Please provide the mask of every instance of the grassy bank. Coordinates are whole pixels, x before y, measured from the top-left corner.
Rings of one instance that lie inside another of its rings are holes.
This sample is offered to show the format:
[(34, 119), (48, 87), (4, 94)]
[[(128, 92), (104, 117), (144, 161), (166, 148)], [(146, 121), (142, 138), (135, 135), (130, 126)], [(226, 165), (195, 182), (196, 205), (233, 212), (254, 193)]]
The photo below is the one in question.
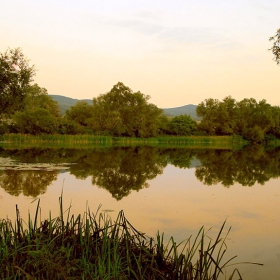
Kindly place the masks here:
[(41, 145), (45, 144), (54, 145), (60, 145), (60, 144), (69, 146), (78, 144), (81, 145), (175, 145), (185, 145), (192, 146), (196, 145), (209, 146), (215, 145), (216, 146), (242, 146), (247, 143), (241, 137), (233, 136), (190, 136), (186, 137), (182, 136), (165, 136), (150, 138), (117, 137), (104, 136), (84, 135), (39, 135), (17, 134), (5, 134), (0, 137), (0, 141), (5, 144), (11, 143), (30, 144), (36, 145), (37, 144)]
[(104, 144), (108, 143), (108, 144), (112, 142), (112, 138), (110, 137), (105, 136), (83, 135), (67, 135), (53, 134), (55, 135), (49, 134), (33, 135), (27, 134), (5, 134), (1, 136), (0, 140), (4, 142), (5, 143), (10, 143), (14, 142), (19, 143), (58, 143), (56, 144), (63, 143), (88, 144)]
[[(36, 212), (33, 219), (29, 218), (26, 225), (22, 220), (19, 213), (19, 209), (16, 209), (17, 217), (14, 223), (7, 219), (0, 220), (0, 279), (7, 279), (182, 279), (189, 280), (210, 279), (215, 280), (221, 275), (234, 257), (224, 261), (224, 256), (227, 248), (225, 242), (228, 232), (222, 237), (225, 225), (223, 224), (215, 240), (207, 239), (207, 234), (202, 227), (194, 239), (189, 238), (183, 242), (178, 244), (171, 238), (165, 246), (163, 235), (158, 234), (155, 239), (146, 236), (134, 228), (125, 217), (121, 210), (115, 222), (105, 213), (92, 213), (88, 208), (84, 215), (74, 216), (70, 214), (70, 206), (64, 213), (62, 200), (60, 197), (60, 216), (54, 219), (50, 216), (48, 220), (39, 221), (40, 208), (38, 203)], [(234, 276), (242, 278), (236, 268), (226, 279), (234, 279)]]

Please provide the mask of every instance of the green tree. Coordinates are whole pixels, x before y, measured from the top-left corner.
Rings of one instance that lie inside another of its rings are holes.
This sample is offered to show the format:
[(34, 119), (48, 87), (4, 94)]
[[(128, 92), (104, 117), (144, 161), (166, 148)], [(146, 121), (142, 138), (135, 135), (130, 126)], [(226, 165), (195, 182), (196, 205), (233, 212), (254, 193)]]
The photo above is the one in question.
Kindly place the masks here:
[(250, 99), (246, 98), (237, 103), (237, 119), (236, 130), (236, 134), (240, 135), (245, 136), (248, 134), (248, 130), (252, 128), (255, 124), (254, 123), (254, 118), (257, 107), (257, 102), (255, 99), (251, 98)]
[(52, 115), (51, 114), (48, 110), (39, 108), (37, 109), (31, 110), (27, 110), (22, 112), (18, 112), (14, 115), (14, 119), (16, 130), (21, 133), (27, 133), (35, 135), (44, 133), (49, 134), (55, 133), (57, 131), (58, 121), (56, 117)]
[(71, 120), (82, 126), (87, 126), (89, 121), (89, 119), (91, 119), (93, 114), (92, 111), (92, 105), (90, 105), (86, 102), (82, 101), (78, 102), (77, 103), (77, 104), (73, 106), (68, 110), (66, 112), (66, 118), (69, 120)]
[(237, 112), (238, 120), (237, 124), (236, 133), (253, 142), (261, 142), (264, 140), (266, 132), (270, 130), (274, 125), (273, 113), (273, 109), (271, 105), (267, 104), (265, 100), (262, 100), (258, 103), (255, 99), (251, 98), (249, 99), (244, 99), (237, 103)]
[(274, 137), (280, 138), (280, 107), (276, 106), (272, 106), (271, 109), (272, 119), (272, 123), (271, 127), (267, 130), (267, 134), (270, 135), (272, 135)]
[(159, 123), (158, 119), (162, 114), (163, 111), (153, 104), (147, 103), (150, 97), (145, 95), (140, 92), (133, 92), (130, 88), (125, 86), (123, 83), (119, 82), (106, 94), (100, 94), (97, 98), (93, 98), (93, 117), (91, 121), (91, 126), (94, 130), (101, 131), (108, 131), (112, 134), (118, 136), (145, 137), (151, 137), (157, 135), (159, 130)]
[(198, 127), (207, 134), (214, 135), (239, 135), (248, 140), (258, 143), (268, 139), (265, 135), (270, 134), (278, 137), (280, 134), (280, 129), (279, 125), (280, 121), (280, 113), (279, 108), (273, 107), (264, 100), (258, 102), (253, 98), (246, 98), (238, 102), (229, 96), (224, 98), (222, 102), (212, 99), (208, 99), (198, 105), (197, 110), (197, 115), (202, 117), (202, 120)]
[(58, 133), (61, 134), (67, 134), (74, 135), (79, 134), (80, 130), (81, 131), (80, 127), (75, 121), (67, 119), (68, 118), (63, 117), (59, 119), (58, 129)]
[(48, 94), (47, 89), (38, 86), (38, 84), (34, 84), (27, 87), (26, 93), (24, 101), (26, 110), (32, 110), (37, 109), (39, 108), (48, 110), (51, 114), (57, 117), (60, 117), (58, 103), (51, 98)]
[(15, 112), (24, 108), (24, 100), (26, 92), (32, 81), (35, 74), (35, 70), (34, 66), (30, 66), (28, 60), (24, 56), (20, 48), (14, 49), (9, 49), (4, 53), (0, 53), (0, 120), (5, 116), (9, 116)]
[(235, 133), (236, 127), (236, 122), (237, 118), (236, 113), (237, 113), (236, 106), (236, 101), (230, 96), (228, 96), (223, 99), (223, 101), (219, 103), (219, 106), (217, 111), (217, 123), (216, 134), (219, 135), (232, 135)]
[(185, 136), (193, 134), (196, 128), (196, 122), (188, 115), (180, 115), (171, 119), (171, 120), (169, 123), (169, 130), (168, 132), (173, 135), (178, 135)]
[(271, 50), (274, 56), (274, 59), (279, 66), (280, 62), (280, 27), (276, 32), (274, 36), (270, 37), (269, 40), (273, 42), (273, 44), (270, 50)]
[(219, 125), (219, 109), (220, 103), (217, 99), (209, 98), (202, 102), (197, 106), (196, 111), (198, 117), (202, 117), (202, 119), (199, 125), (199, 128), (204, 131), (208, 134), (211, 135), (215, 135), (216, 133), (216, 129)]
[(159, 129), (159, 132), (157, 132), (161, 135), (165, 135), (168, 134), (169, 126), (169, 120), (167, 116), (163, 114), (157, 118), (158, 125)]

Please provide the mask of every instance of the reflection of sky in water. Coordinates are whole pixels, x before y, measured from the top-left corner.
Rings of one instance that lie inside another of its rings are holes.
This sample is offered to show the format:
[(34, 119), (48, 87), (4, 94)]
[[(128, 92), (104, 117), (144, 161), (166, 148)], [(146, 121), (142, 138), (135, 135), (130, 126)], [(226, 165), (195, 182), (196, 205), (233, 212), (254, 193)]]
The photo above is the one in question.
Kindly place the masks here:
[[(109, 214), (114, 218), (118, 211), (123, 210), (131, 223), (139, 230), (151, 236), (155, 236), (157, 231), (164, 232), (166, 238), (173, 236), (179, 242), (190, 236), (196, 234), (203, 224), (207, 230), (212, 227), (209, 235), (214, 237), (219, 230), (224, 220), (227, 219), (226, 229), (232, 226), (227, 244), (230, 250), (228, 257), (238, 254), (237, 262), (248, 261), (265, 263), (264, 267), (245, 265), (239, 267), (245, 279), (261, 280), (266, 279), (275, 280), (280, 278), (280, 228), (279, 205), (280, 193), (279, 180), (271, 179), (263, 186), (257, 184), (251, 188), (236, 184), (228, 189), (219, 184), (211, 186), (204, 185), (195, 178), (195, 168), (187, 169), (180, 169), (168, 164), (164, 170), (164, 173), (149, 181), (150, 187), (136, 191), (132, 191), (129, 195), (118, 201), (105, 189), (92, 185), (90, 176), (84, 180), (79, 180), (69, 173), (58, 174), (58, 179), (47, 188), (47, 192), (40, 196), (41, 200), (42, 217), (47, 217), (52, 209), (52, 217), (56, 216), (59, 212), (58, 198), (63, 188), (64, 207), (65, 211), (71, 203), (73, 213), (83, 213), (86, 209), (86, 203), (94, 213), (100, 203), (103, 210), (115, 210)], [(0, 213), (2, 218), (8, 216), (13, 219), (15, 215), (15, 204), (17, 204), (24, 219), (27, 219), (28, 210), (35, 214), (36, 202), (32, 204), (33, 198), (23, 196), (13, 197), (0, 188)]]

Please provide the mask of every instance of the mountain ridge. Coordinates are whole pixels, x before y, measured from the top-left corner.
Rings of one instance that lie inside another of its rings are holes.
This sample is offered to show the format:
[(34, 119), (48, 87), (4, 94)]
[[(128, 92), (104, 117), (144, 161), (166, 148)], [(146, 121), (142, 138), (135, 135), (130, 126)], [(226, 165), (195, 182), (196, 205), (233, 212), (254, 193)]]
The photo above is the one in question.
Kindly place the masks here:
[[(178, 106), (180, 107), (166, 108), (162, 108), (166, 116), (173, 117), (186, 114), (186, 115), (190, 115), (190, 117), (196, 120), (200, 119), (196, 116), (196, 109), (197, 105), (191, 104), (187, 104), (189, 105)], [(65, 114), (67, 109), (68, 111), (72, 105), (73, 106), (78, 102), (86, 102), (91, 105), (92, 103), (92, 99), (77, 99), (64, 96), (60, 95), (49, 95), (54, 101), (58, 102), (58, 105), (61, 112), (61, 114)]]

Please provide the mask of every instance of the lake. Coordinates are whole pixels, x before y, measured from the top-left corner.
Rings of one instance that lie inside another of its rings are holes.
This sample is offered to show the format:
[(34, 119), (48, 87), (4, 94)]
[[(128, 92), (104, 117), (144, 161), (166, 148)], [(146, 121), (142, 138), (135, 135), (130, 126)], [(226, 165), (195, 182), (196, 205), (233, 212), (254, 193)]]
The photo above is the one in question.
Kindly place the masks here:
[[(93, 213), (102, 205), (101, 210), (109, 213), (113, 219), (123, 209), (127, 218), (138, 230), (152, 237), (156, 236), (157, 231), (163, 232), (166, 239), (173, 236), (177, 242), (196, 235), (202, 226), (210, 230), (209, 237), (215, 237), (226, 219), (226, 229), (232, 227), (227, 240), (228, 251), (226, 257), (238, 256), (232, 263), (243, 262), (252, 262), (263, 263), (264, 266), (245, 264), (236, 266), (240, 271), (244, 279), (262, 280), (266, 279), (275, 280), (280, 278), (280, 148), (267, 149), (261, 146), (248, 146), (241, 149), (211, 149), (178, 147), (127, 147), (65, 148), (12, 148), (4, 145), (0, 150), (0, 218), (15, 219), (15, 205), (17, 204), (23, 219), (27, 221), (29, 211), (33, 217), (40, 197), (41, 219), (48, 218), (50, 209), (53, 217), (59, 214), (59, 198), (62, 192), (65, 211), (71, 204), (71, 213), (85, 213), (87, 205)], [(233, 269), (228, 267), (228, 273)]]

